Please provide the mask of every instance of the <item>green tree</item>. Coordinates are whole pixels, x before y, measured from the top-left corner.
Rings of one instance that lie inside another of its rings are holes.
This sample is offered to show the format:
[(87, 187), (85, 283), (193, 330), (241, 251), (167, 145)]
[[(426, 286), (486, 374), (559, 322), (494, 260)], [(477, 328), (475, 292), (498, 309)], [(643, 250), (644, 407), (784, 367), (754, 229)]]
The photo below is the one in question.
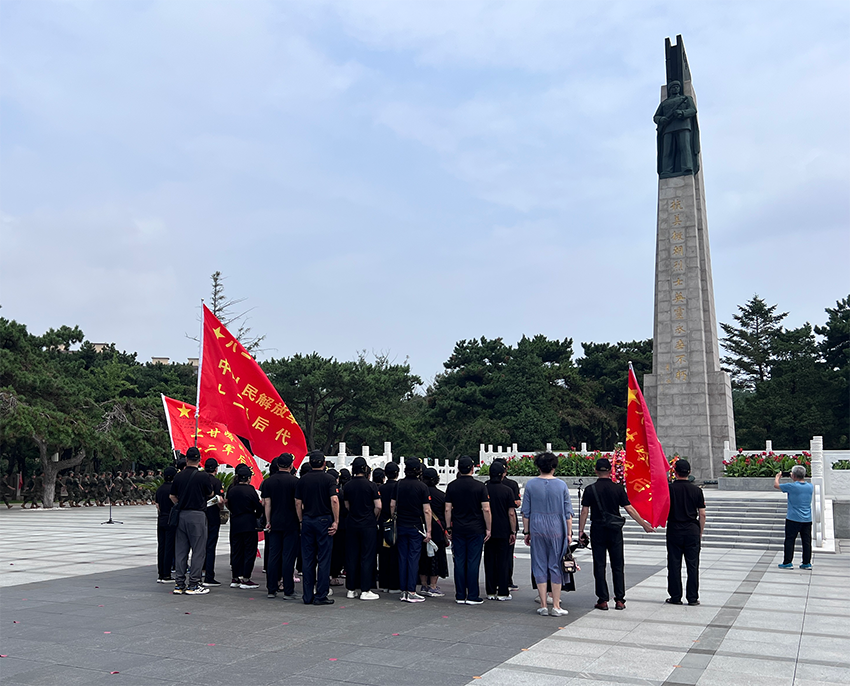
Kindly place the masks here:
[(412, 375), (408, 364), (394, 364), (384, 355), (378, 355), (372, 363), (362, 354), (354, 361), (341, 362), (335, 359), (323, 357), (314, 352), (308, 355), (296, 354), (290, 358), (272, 359), (261, 364), (264, 370), (301, 425), (309, 449), (319, 449), (328, 454), (339, 442), (346, 441), (354, 446), (382, 434), (392, 441), (395, 432), (401, 427), (399, 407), (413, 396), (415, 389), (421, 382), (418, 376)]
[(632, 362), (639, 384), (643, 384), (643, 375), (652, 371), (653, 339), (646, 340), (612, 343), (582, 343), (584, 354), (577, 362), (578, 370), (585, 384), (582, 417), (582, 423), (587, 432), (582, 439), (596, 449), (610, 450), (625, 438), (628, 377), (628, 363)]
[(721, 341), (728, 355), (722, 358), (723, 368), (731, 374), (733, 387), (739, 389), (754, 390), (756, 382), (762, 382), (768, 379), (774, 358), (774, 347), (777, 337), (782, 330), (781, 323), (788, 313), (775, 314), (777, 305), (769, 306), (757, 294), (743, 306), (738, 306), (739, 314), (734, 314), (733, 318), (740, 326), (723, 323), (720, 325), (725, 335)]

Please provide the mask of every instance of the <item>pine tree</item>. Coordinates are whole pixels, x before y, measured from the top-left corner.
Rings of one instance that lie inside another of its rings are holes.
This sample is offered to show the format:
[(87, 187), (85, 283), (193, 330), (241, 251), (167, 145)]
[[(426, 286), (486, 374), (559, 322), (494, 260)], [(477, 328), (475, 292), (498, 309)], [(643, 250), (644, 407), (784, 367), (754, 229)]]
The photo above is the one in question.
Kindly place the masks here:
[(723, 368), (732, 374), (733, 388), (745, 390), (754, 390), (757, 383), (769, 380), (772, 365), (776, 358), (776, 341), (783, 330), (781, 323), (788, 313), (775, 314), (777, 305), (769, 306), (757, 294), (743, 306), (738, 306), (739, 314), (734, 314), (733, 319), (741, 326), (737, 327), (721, 322), (721, 328), (726, 335), (721, 339), (724, 348), (729, 354), (722, 358)]

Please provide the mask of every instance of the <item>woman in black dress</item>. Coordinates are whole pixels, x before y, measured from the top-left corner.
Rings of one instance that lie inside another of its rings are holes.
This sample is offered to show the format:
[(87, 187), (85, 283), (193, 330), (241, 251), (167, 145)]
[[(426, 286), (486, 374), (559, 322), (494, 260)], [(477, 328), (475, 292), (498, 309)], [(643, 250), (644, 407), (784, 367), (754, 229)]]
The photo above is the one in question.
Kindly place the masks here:
[(231, 551), (230, 557), (232, 572), (231, 588), (253, 589), (259, 586), (251, 578), (258, 547), (258, 534), (257, 521), (263, 512), (263, 507), (256, 490), (249, 482), (252, 475), (252, 469), (243, 463), (235, 468), (234, 482), (227, 490), (225, 504), (231, 513), (229, 538)]

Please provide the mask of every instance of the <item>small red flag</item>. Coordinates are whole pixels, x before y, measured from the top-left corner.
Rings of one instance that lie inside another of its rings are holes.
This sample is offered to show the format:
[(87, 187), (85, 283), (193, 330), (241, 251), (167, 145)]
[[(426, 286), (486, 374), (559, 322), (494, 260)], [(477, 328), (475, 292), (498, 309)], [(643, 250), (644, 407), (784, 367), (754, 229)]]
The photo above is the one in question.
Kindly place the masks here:
[(293, 415), (259, 365), (241, 344), (211, 312), (207, 307), (203, 305), (204, 326), (198, 402), (202, 418), (228, 425), (232, 432), (249, 440), (252, 453), (268, 461), (287, 451), (295, 456), (295, 466), (299, 465), (307, 451), (304, 435)]
[(666, 525), (670, 504), (668, 477), (669, 465), (657, 436), (645, 401), (630, 364), (629, 369), (626, 442), (625, 447), (625, 481), (629, 500), (641, 516), (653, 527)]
[[(246, 464), (252, 469), (253, 475), (250, 483), (258, 489), (262, 482), (262, 474), (257, 462), (239, 438), (224, 425), (201, 417), (198, 422), (197, 445), (202, 457), (201, 462), (210, 457), (214, 457), (219, 463), (235, 467), (239, 464)], [(195, 444), (195, 406), (161, 395), (164, 405), (173, 447), (183, 453)]]

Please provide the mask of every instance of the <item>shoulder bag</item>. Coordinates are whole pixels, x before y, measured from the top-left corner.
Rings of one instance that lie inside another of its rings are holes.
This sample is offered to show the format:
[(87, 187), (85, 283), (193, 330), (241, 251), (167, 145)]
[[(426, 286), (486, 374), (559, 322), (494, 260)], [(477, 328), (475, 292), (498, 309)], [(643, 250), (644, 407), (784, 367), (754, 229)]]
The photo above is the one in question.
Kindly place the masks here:
[(397, 523), (398, 501), (398, 482), (396, 488), (395, 501), (396, 499), (396, 507), (395, 511), (390, 518), (385, 521), (381, 524), (381, 530), (383, 541), (383, 547), (388, 548), (394, 547), (397, 542)]
[(621, 530), (623, 529), (626, 519), (618, 514), (607, 512), (602, 506), (597, 491), (596, 484), (588, 488), (592, 488), (596, 503), (602, 515), (602, 519), (601, 524), (606, 528), (613, 530)]

